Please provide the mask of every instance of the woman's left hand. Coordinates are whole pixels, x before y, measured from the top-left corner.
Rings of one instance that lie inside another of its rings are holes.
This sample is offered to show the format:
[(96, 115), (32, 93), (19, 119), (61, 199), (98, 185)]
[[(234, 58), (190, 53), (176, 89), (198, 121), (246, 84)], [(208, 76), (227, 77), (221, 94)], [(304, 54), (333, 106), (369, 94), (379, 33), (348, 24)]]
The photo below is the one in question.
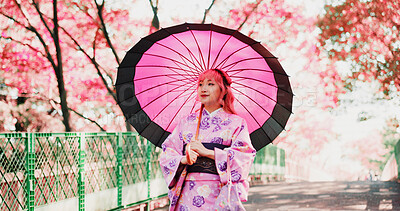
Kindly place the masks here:
[(216, 158), (214, 156), (214, 151), (206, 148), (204, 146), (200, 141), (192, 141), (191, 143), (190, 141), (191, 149), (199, 154), (199, 156), (203, 157), (207, 157), (212, 159)]

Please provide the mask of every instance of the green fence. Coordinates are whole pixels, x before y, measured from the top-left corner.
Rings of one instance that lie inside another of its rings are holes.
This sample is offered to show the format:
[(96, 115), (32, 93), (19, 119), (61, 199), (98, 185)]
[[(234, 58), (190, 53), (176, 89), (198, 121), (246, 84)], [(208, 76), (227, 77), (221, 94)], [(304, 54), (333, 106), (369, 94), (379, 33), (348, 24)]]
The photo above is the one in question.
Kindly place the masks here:
[[(155, 198), (166, 196), (167, 189), (158, 163), (159, 149), (135, 133), (9, 133), (0, 135), (0, 210), (104, 210), (119, 209), (150, 201)], [(284, 175), (284, 151), (273, 146), (268, 146), (257, 153), (251, 174), (256, 175), (267, 174)]]

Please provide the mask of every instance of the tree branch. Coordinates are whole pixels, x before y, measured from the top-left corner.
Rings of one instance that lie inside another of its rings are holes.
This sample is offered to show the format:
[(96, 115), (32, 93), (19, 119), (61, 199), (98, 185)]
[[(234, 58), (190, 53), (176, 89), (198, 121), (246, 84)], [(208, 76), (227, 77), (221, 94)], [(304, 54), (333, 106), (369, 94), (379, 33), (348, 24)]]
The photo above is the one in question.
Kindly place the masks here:
[(120, 60), (116, 51), (112, 43), (107, 30), (106, 27), (106, 25), (104, 21), (103, 15), (104, 3), (105, 3), (104, 0), (103, 0), (101, 4), (98, 4), (96, 0), (94, 0), (97, 8), (97, 13), (99, 17), (101, 25), (101, 28), (100, 28), (103, 32), (106, 39), (107, 43), (111, 49), (113, 53), (115, 58), (118, 65), (120, 65)]
[(24, 12), (20, 4), (15, 0), (14, 1), (14, 2), (18, 7), (19, 8), (21, 13), (28, 23), (30, 25), (31, 25), (29, 19)]
[[(107, 131), (104, 128), (95, 121), (87, 117), (86, 117), (82, 114), (71, 108), (68, 108), (68, 109), (76, 114), (80, 117), (94, 124), (102, 131)], [(59, 110), (59, 108), (58, 108), (53, 104), (57, 104), (60, 105), (60, 103), (52, 99), (47, 99), (55, 110)]]
[(215, 2), (215, 0), (212, 0), (212, 1), (209, 7), (205, 10), (202, 22), (200, 23), (204, 24), (207, 16), (208, 14)]
[(2, 37), (2, 38), (11, 40), (12, 41), (25, 46), (29, 47), (29, 48), (37, 53), (41, 54), (44, 58), (45, 57), (47, 56), (40, 51), (31, 45), (26, 43), (24, 43), (21, 41), (14, 39), (11, 37)]
[(39, 6), (39, 2), (38, 4), (35, 0), (32, 0), (32, 2), (41, 20), (45, 27), (48, 31), (52, 37), (54, 37), (53, 32), (53, 30), (52, 32), (46, 21), (44, 18), (43, 14), (40, 10)]
[(2, 12), (0, 13), (7, 18), (8, 18), (13, 21), (19, 25), (20, 25), (25, 28), (25, 29), (34, 33), (37, 37), (43, 46), (46, 53), (46, 55), (45, 57), (49, 60), (54, 70), (57, 67), (54, 60), (51, 55), (48, 47), (45, 42), (43, 38), (36, 29), (36, 28), (29, 24), (29, 26), (25, 26), (25, 25), (14, 18)]
[(258, 0), (256, 4), (252, 9), (250, 13), (247, 14), (244, 20), (241, 24), (237, 29), (239, 31), (247, 21), (248, 19), (254, 11), (255, 11), (262, 1), (263, 0)]
[(74, 37), (66, 30), (62, 27), (60, 27), (68, 36), (75, 44), (78, 48), (91, 62), (94, 66), (97, 71), (97, 73), (100, 77), (108, 92), (114, 99), (117, 103), (117, 99), (116, 95), (107, 84), (107, 83), (103, 75), (100, 70), (100, 66), (95, 59), (96, 58), (91, 57), (82, 47)]
[(158, 30), (160, 27), (158, 16), (158, 0), (156, 0), (155, 6), (152, 1), (153, 0), (149, 0), (152, 10), (154, 15), (153, 14), (152, 25), (150, 26), (154, 27), (154, 29)]

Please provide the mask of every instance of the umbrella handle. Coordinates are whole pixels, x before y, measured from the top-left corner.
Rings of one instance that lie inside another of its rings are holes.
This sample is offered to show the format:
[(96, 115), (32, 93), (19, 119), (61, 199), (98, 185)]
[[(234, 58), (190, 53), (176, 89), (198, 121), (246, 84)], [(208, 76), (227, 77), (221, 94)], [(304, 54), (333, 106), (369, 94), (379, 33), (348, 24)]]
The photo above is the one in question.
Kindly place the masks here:
[[(201, 121), (203, 109), (204, 109), (204, 105), (202, 103), (201, 106), (199, 116), (196, 132), (195, 136), (195, 140), (193, 141), (198, 141), (199, 129)], [(188, 165), (192, 165), (193, 163), (190, 158), (190, 152), (191, 148), (190, 147), (190, 143), (188, 143), (186, 153), (186, 157)]]
[(194, 164), (193, 163), (190, 158), (190, 149), (191, 151), (190, 142), (187, 146), (186, 155), (187, 164), (190, 165)]

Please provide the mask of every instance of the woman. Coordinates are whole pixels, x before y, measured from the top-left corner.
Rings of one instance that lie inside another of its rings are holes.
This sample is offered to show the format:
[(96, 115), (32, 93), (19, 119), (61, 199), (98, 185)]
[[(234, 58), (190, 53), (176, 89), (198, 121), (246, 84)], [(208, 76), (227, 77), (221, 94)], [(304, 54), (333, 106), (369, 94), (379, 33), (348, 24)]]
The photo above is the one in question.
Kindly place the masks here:
[(221, 188), (227, 181), (227, 163), (230, 167), (232, 183), (236, 184), (241, 201), (246, 201), (249, 185), (247, 180), (248, 174), (256, 152), (251, 143), (245, 120), (236, 115), (233, 105), (234, 97), (230, 86), (232, 82), (229, 76), (223, 71), (216, 69), (211, 69), (203, 72), (199, 77), (197, 90), (198, 98), (202, 105), (200, 111), (192, 114), (181, 120), (171, 134), (162, 145), (162, 151), (159, 161), (166, 181), (169, 188), (170, 210), (212, 210)]

